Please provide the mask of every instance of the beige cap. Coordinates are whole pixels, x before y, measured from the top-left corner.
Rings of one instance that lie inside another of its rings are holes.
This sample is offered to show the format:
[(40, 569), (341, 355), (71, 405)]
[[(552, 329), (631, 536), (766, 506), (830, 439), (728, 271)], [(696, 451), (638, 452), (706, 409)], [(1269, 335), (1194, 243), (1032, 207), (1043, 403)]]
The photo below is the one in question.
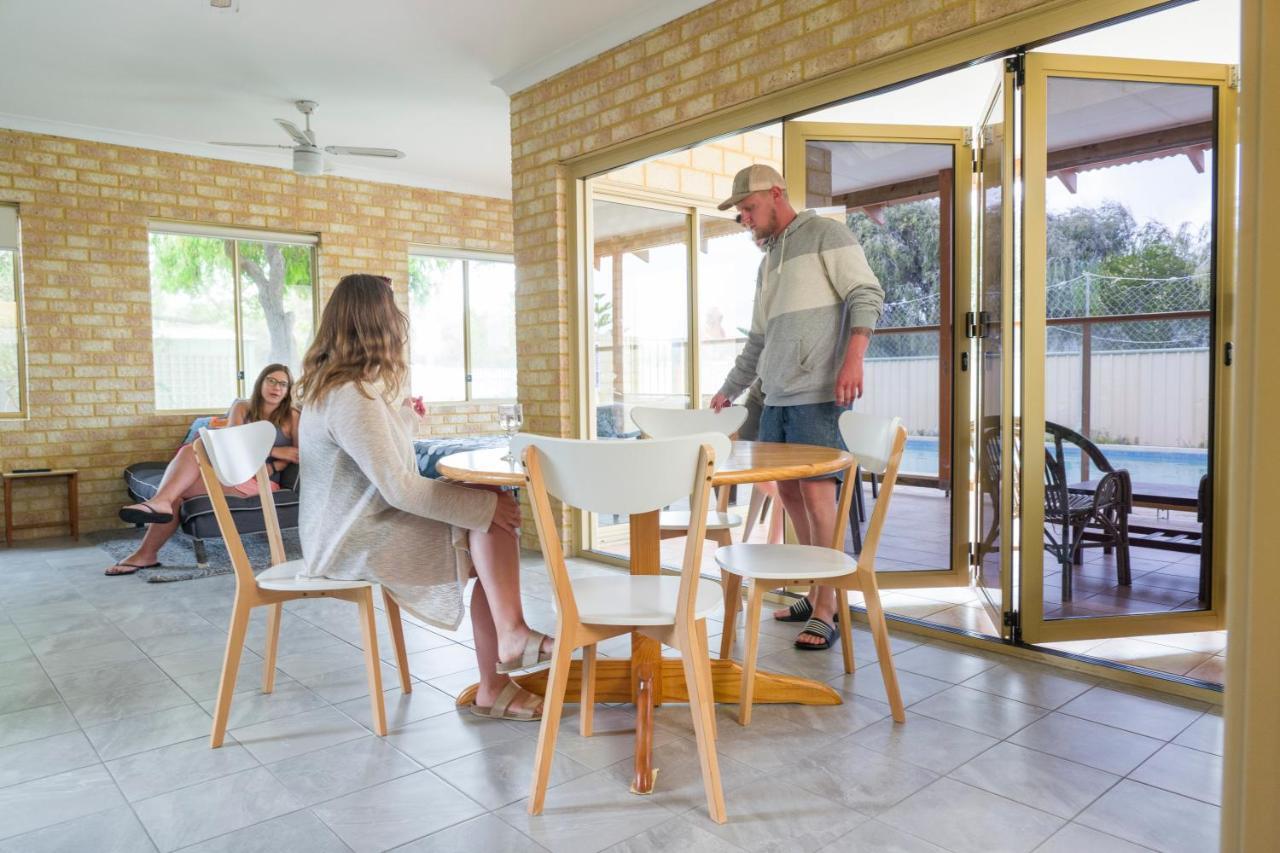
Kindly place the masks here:
[(777, 170), (765, 164), (754, 164), (740, 170), (735, 176), (732, 189), (732, 195), (718, 206), (718, 210), (726, 210), (736, 205), (749, 195), (755, 192), (764, 191), (776, 186), (785, 189), (784, 180)]

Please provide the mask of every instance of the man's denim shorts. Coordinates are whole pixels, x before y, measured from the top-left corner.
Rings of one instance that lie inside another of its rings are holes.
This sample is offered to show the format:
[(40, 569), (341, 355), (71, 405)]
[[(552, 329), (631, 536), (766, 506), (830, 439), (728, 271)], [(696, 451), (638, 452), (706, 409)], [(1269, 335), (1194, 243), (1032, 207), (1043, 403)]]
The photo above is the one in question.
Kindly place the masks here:
[[(824, 446), (842, 450), (846, 449), (838, 428), (838, 419), (845, 409), (834, 402), (789, 406), (764, 406), (759, 428), (758, 440), (764, 442), (778, 442)], [(841, 478), (839, 473), (824, 476)]]

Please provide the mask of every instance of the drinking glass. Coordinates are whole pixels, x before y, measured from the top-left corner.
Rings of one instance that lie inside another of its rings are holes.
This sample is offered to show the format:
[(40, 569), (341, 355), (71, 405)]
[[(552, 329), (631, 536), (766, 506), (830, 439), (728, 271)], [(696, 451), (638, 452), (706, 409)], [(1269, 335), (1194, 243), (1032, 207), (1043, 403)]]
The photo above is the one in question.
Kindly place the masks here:
[(507, 434), (508, 452), (502, 457), (503, 461), (512, 462), (516, 461), (510, 449), (510, 444), (514, 436), (521, 429), (523, 422), (523, 412), (521, 403), (505, 403), (498, 406), (498, 421), (500, 428)]

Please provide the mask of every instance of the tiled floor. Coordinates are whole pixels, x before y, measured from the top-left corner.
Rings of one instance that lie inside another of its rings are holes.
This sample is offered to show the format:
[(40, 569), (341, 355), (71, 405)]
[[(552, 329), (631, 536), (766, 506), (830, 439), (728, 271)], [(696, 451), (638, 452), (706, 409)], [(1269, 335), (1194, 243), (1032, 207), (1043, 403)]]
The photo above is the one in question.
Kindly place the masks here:
[[(845, 676), (838, 653), (795, 652), (788, 644), (795, 626), (766, 624), (761, 666), (823, 679), (844, 693), (845, 704), (832, 707), (758, 706), (751, 728), (738, 727), (731, 707), (720, 707), (719, 742), (729, 823), (719, 826), (707, 819), (687, 706), (667, 705), (657, 711), (657, 793), (645, 799), (628, 794), (634, 720), (627, 706), (599, 708), (594, 738), (578, 737), (576, 707), (564, 720), (545, 815), (531, 819), (524, 811), (537, 725), (484, 721), (455, 711), (452, 695), (475, 679), (467, 630), (450, 633), (406, 625), (415, 689), (409, 697), (387, 690), (392, 733), (383, 740), (370, 734), (354, 607), (338, 601), (287, 605), (275, 694), (257, 691), (264, 622), (254, 620), (226, 746), (210, 751), (206, 737), (233, 585), (229, 576), (167, 585), (100, 575), (109, 558), (95, 548), (48, 542), (0, 553), (0, 851), (382, 851), (774, 851), (1210, 851), (1217, 847), (1222, 732), (1219, 714), (1199, 703), (1110, 687), (1045, 667), (900, 636), (892, 644), (909, 710), (906, 726), (891, 722), (869, 634), (856, 630), (858, 670)], [(551, 627), (547, 580), (536, 560), (529, 559), (523, 577), (531, 622)], [(601, 648), (603, 654), (626, 655), (623, 640)], [(610, 571), (579, 563), (574, 572)]]

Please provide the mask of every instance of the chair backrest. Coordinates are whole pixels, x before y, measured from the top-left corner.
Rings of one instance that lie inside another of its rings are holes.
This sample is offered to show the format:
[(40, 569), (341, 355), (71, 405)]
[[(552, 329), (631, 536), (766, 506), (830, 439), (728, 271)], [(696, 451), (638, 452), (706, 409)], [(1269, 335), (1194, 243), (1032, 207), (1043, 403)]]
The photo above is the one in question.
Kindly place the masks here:
[(735, 434), (745, 421), (748, 413), (746, 406), (729, 406), (718, 412), (711, 409), (675, 409), (651, 407), (637, 407), (631, 410), (631, 418), (644, 434), (655, 439), (671, 438), (713, 432), (729, 436)]
[(704, 433), (696, 435), (645, 441), (587, 441), (520, 434), (511, 443), (512, 453), (522, 460), (538, 533), (560, 614), (566, 619), (577, 620), (577, 609), (560, 542), (560, 533), (551, 510), (550, 497), (557, 498), (569, 507), (602, 514), (633, 514), (653, 512), (686, 496), (690, 502), (691, 521), (681, 575), (677, 619), (691, 618), (700, 570), (710, 486), (716, 458), (729, 455), (731, 443), (726, 434)]
[[(874, 561), (907, 439), (907, 432), (900, 417), (887, 417), (847, 411), (840, 416), (838, 425), (847, 450), (853, 455), (855, 460), (846, 473), (846, 487), (842, 489), (838, 519), (849, 518), (849, 505), (853, 491), (861, 485), (851, 481), (859, 466), (882, 479), (868, 526), (858, 564), (859, 571), (868, 571), (874, 579)], [(844, 527), (840, 524), (833, 547), (843, 549)]]
[(238, 426), (214, 430), (203, 427), (193, 446), (205, 486), (212, 504), (222, 537), (230, 555), (238, 583), (254, 584), (254, 574), (229, 508), (223, 486), (233, 487), (255, 477), (270, 548), (272, 566), (286, 560), (266, 464), (266, 460), (275, 440), (276, 430), (270, 422), (259, 421)]

